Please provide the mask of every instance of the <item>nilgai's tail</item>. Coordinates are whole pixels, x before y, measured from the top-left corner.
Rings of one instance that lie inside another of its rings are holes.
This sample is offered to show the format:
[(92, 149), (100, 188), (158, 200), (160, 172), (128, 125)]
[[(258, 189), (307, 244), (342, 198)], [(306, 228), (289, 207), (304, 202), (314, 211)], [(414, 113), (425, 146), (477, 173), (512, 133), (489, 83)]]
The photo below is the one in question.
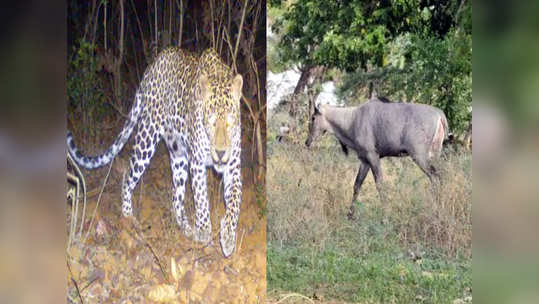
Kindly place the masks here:
[(429, 151), (429, 157), (435, 156), (439, 156), (442, 150), (443, 144), (446, 139), (448, 135), (448, 126), (446, 117), (444, 113), (440, 111), (440, 115), (437, 120), (435, 130)]
[(444, 141), (448, 139), (449, 133), (448, 123), (446, 117), (444, 113), (442, 111), (441, 120), (442, 124), (444, 133), (443, 139)]
[(123, 129), (109, 148), (104, 154), (92, 157), (82, 155), (79, 149), (75, 145), (71, 131), (67, 131), (67, 141), (68, 151), (76, 163), (80, 166), (87, 169), (96, 169), (109, 163), (121, 150), (129, 138), (138, 120), (138, 118), (141, 112), (142, 102), (143, 96), (137, 92), (135, 99), (135, 103), (130, 112), (128, 120), (126, 121)]

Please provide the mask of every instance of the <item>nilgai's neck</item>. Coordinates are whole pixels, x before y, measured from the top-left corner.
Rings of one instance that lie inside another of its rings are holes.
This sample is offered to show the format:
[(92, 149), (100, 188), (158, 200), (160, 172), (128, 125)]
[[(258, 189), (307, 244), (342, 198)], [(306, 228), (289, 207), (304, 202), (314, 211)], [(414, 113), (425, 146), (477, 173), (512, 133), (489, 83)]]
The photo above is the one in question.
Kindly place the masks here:
[(353, 145), (352, 138), (351, 139), (354, 117), (355, 107), (347, 107), (343, 108), (337, 107), (327, 107), (324, 112), (324, 116), (330, 125), (331, 129), (332, 130), (328, 130), (333, 133), (338, 139), (348, 145)]

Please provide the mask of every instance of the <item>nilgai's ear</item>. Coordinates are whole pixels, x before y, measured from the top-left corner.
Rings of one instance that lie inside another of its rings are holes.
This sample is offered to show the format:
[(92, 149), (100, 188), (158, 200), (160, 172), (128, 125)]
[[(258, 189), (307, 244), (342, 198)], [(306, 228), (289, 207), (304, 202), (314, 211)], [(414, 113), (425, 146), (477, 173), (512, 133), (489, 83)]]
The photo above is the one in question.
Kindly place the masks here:
[(199, 81), (200, 92), (202, 100), (205, 100), (209, 92), (208, 88), (209, 84), (209, 81), (206, 75), (204, 74), (200, 74)]
[(237, 100), (241, 99), (242, 94), (243, 77), (239, 74), (237, 74), (234, 78), (232, 82), (231, 92), (232, 92), (233, 97)]

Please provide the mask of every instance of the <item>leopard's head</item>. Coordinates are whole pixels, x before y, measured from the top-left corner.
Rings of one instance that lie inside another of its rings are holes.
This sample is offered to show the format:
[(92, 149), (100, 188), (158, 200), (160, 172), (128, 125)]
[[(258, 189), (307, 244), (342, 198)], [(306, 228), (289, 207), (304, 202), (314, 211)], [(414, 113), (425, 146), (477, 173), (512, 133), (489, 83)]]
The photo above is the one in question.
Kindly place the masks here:
[(233, 139), (240, 140), (241, 129), (240, 122), (240, 101), (242, 94), (243, 77), (239, 74), (232, 77), (230, 72), (228, 76), (216, 75), (211, 73), (203, 74), (199, 77), (200, 92), (204, 107), (204, 124), (208, 137), (210, 145), (210, 152), (213, 163), (216, 167), (216, 169), (221, 167), (229, 161), (233, 143)]

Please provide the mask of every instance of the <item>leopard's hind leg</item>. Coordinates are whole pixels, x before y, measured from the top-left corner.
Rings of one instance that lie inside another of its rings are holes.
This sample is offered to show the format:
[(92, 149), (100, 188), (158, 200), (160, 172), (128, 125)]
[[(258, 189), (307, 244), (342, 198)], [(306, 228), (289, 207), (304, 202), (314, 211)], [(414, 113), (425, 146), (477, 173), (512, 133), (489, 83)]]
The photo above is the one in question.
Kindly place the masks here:
[[(130, 168), (129, 173), (123, 184), (122, 191), (122, 212), (125, 217), (133, 215), (132, 204), (132, 195), (133, 191), (147, 167), (156, 150), (156, 148), (161, 139), (160, 135), (156, 129), (148, 123), (142, 122), (139, 125), (138, 131), (135, 137), (135, 144), (133, 148), (132, 156), (130, 158)], [(150, 129), (154, 131), (152, 134)]]

